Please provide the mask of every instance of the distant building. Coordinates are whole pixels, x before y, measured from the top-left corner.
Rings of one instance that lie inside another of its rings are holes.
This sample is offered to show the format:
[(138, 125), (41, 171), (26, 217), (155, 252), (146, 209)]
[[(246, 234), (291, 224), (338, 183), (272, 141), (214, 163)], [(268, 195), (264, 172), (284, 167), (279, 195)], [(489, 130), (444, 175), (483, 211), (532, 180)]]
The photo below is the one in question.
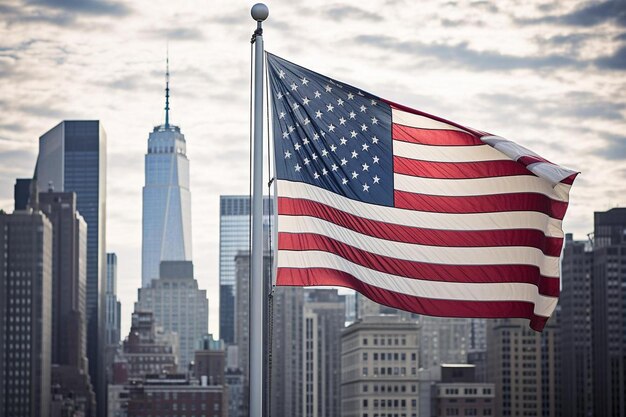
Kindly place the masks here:
[(195, 353), (194, 360), (193, 373), (196, 378), (200, 380), (204, 377), (209, 385), (224, 385), (224, 372), (226, 368), (226, 361), (223, 341), (213, 339), (212, 334), (206, 334), (199, 343)]
[(341, 337), (341, 375), (341, 387), (342, 417), (357, 417), (381, 415), (405, 415), (409, 417), (416, 417), (419, 411), (418, 396), (418, 378), (417, 374), (419, 349), (418, 339), (419, 329), (417, 322), (389, 314), (388, 316), (365, 316), (345, 329)]
[(0, 281), (0, 417), (47, 417), (51, 404), (52, 310), (52, 241), (53, 237), (51, 223), (42, 212), (17, 211), (10, 215), (0, 212)]
[(49, 219), (53, 228), (52, 331), (52, 381), (57, 397), (70, 399), (76, 408), (81, 409), (86, 416), (95, 416), (95, 397), (88, 372), (87, 357), (86, 285), (87, 233), (87, 225), (77, 210), (76, 194), (72, 192), (48, 192), (39, 193), (37, 202), (32, 201)]
[(105, 382), (103, 357), (104, 349), (104, 307), (106, 268), (105, 254), (106, 238), (106, 134), (102, 125), (98, 120), (86, 120), (82, 121), (62, 121), (39, 138), (39, 151), (34, 175), (39, 190), (47, 190), (51, 187), (57, 192), (75, 192), (77, 197), (76, 207), (87, 224), (87, 269), (86, 288), (87, 330), (87, 356), (89, 360), (89, 373), (97, 395), (100, 415), (104, 413)]
[(593, 358), (593, 396), (594, 416), (626, 416), (626, 343), (626, 208), (615, 208), (608, 211), (594, 213), (593, 264), (591, 291), (593, 295), (591, 305), (592, 319), (591, 323)]
[(33, 184), (36, 180), (29, 178), (17, 178), (14, 187), (14, 210), (26, 210), (30, 205), (30, 200), (31, 194), (34, 190), (33, 188)]
[(493, 383), (476, 382), (474, 371), (474, 365), (460, 364), (440, 364), (441, 374), (441, 379), (431, 385), (430, 401), (431, 407), (429, 417), (462, 416), (496, 416), (495, 407), (495, 387)]
[(560, 383), (562, 415), (576, 417), (593, 417), (593, 400), (591, 318), (591, 296), (593, 254), (591, 245), (588, 240), (576, 241), (571, 234), (567, 234), (564, 246), (561, 265), (561, 283), (562, 287), (559, 299), (560, 311), (560, 331), (558, 344), (560, 360), (560, 373), (563, 383)]
[(200, 290), (193, 274), (193, 263), (188, 261), (161, 261), (160, 278), (152, 281), (151, 286), (139, 289), (138, 301), (135, 305), (135, 311), (153, 311), (156, 322), (166, 330), (176, 333), (178, 337), (179, 353), (178, 372), (187, 372), (194, 357), (194, 352), (197, 344), (208, 331), (208, 303), (206, 290)]
[(106, 343), (110, 346), (117, 346), (120, 342), (121, 320), (121, 304), (117, 296), (117, 255), (114, 253), (107, 253), (107, 269), (106, 292)]
[(488, 321), (488, 348), (487, 352), (488, 368), (488, 380), (495, 383), (496, 393), (495, 416), (537, 416), (554, 417), (559, 415), (558, 390), (558, 360), (556, 346), (557, 329), (555, 317), (551, 317), (541, 334), (528, 327), (528, 320), (518, 319), (494, 319)]
[(426, 369), (446, 363), (466, 363), (471, 341), (471, 336), (472, 320), (464, 318), (448, 318), (425, 316), (420, 316), (420, 366)]

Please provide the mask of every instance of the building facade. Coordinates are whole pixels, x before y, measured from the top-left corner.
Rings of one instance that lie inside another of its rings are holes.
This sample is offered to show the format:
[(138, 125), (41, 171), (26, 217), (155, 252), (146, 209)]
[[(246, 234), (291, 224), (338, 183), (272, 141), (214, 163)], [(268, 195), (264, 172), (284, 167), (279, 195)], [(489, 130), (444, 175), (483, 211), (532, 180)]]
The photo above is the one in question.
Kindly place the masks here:
[(59, 192), (76, 192), (76, 207), (87, 224), (86, 306), (87, 314), (87, 355), (89, 362), (89, 373), (99, 401), (99, 410), (103, 412), (105, 389), (103, 358), (104, 336), (104, 303), (106, 268), (105, 254), (106, 240), (106, 134), (101, 123), (95, 119), (90, 121), (63, 121), (39, 138), (39, 152), (34, 176), (39, 190), (47, 190), (51, 188)]
[(626, 416), (626, 343), (626, 208), (615, 208), (608, 211), (594, 213), (593, 263), (592, 270), (592, 313), (593, 387), (594, 416)]
[(430, 401), (431, 407), (429, 416), (434, 417), (461, 416), (496, 416), (495, 409), (495, 387), (493, 383), (478, 382), (475, 377), (473, 365), (461, 364), (445, 364), (440, 366), (441, 370), (441, 380), (431, 385), (431, 397)]
[(121, 322), (121, 304), (117, 296), (117, 255), (114, 253), (107, 253), (107, 268), (106, 291), (106, 321), (105, 319), (106, 328), (105, 332), (107, 345), (112, 346), (118, 346), (120, 342)]
[(391, 415), (417, 417), (419, 412), (419, 391), (418, 376), (419, 346), (418, 342), (419, 328), (416, 321), (393, 315), (385, 316), (366, 316), (351, 325), (344, 330), (341, 337), (341, 398), (343, 417), (355, 417)]
[(496, 319), (488, 321), (488, 341), (487, 345), (488, 381), (495, 383), (496, 395), (495, 416), (535, 416), (556, 417), (560, 412), (558, 397), (558, 359), (556, 345), (558, 328), (555, 323), (555, 317), (551, 317), (541, 334), (529, 328), (527, 319)]
[(448, 318), (425, 316), (420, 316), (420, 366), (427, 369), (434, 366), (438, 366), (445, 363), (466, 363), (471, 341), (472, 320), (464, 318)]
[(51, 401), (52, 309), (52, 226), (46, 216), (39, 212), (19, 211), (9, 215), (0, 212), (0, 286), (0, 417), (48, 417)]
[(152, 281), (159, 278), (160, 261), (192, 261), (191, 210), (191, 199), (189, 177), (189, 161), (187, 157), (185, 138), (179, 127), (169, 124), (169, 67), (166, 74), (166, 92), (165, 123), (155, 127), (149, 135), (147, 153), (145, 157), (145, 185), (143, 189), (142, 242), (142, 287), (149, 287)]
[(208, 331), (208, 301), (206, 291), (198, 288), (198, 284), (193, 275), (193, 263), (188, 261), (162, 261), (160, 267), (160, 275), (158, 279), (152, 281), (151, 286), (139, 289), (138, 301), (135, 306), (135, 311), (148, 311), (153, 312), (157, 323), (166, 330), (177, 334), (179, 349), (179, 372), (186, 372), (194, 358), (194, 353), (197, 344)]

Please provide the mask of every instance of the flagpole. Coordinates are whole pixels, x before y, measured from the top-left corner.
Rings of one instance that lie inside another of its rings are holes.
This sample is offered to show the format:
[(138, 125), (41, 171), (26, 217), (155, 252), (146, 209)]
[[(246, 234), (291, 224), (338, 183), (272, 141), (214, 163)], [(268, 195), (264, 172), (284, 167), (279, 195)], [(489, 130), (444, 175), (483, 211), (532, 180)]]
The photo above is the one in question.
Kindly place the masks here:
[(263, 237), (262, 217), (263, 213), (263, 74), (264, 52), (262, 32), (262, 22), (270, 15), (266, 4), (258, 3), (251, 8), (251, 16), (258, 23), (254, 35), (255, 50), (254, 59), (254, 88), (253, 163), (252, 224), (252, 249), (251, 258), (249, 328), (249, 407), (250, 417), (263, 417), (263, 396), (264, 390), (263, 365), (264, 337), (263, 333), (264, 299)]

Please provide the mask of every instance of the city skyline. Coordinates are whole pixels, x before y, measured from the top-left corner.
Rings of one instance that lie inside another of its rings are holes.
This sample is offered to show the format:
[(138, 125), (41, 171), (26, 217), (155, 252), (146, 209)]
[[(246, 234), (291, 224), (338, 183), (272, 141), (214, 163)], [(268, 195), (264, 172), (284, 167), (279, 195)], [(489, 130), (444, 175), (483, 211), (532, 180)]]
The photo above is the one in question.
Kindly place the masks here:
[[(37, 151), (37, 138), (63, 119), (101, 119), (108, 133), (108, 251), (119, 253), (119, 297), (123, 304), (123, 334), (127, 333), (132, 307), (141, 279), (141, 194), (146, 128), (162, 121), (162, 67), (166, 40), (170, 41), (173, 100), (172, 121), (185, 128), (194, 162), (191, 168), (191, 186), (195, 191), (192, 212), (197, 276), (200, 288), (207, 289), (210, 300), (210, 332), (218, 334), (219, 194), (247, 194), (248, 138), (248, 39), (254, 27), (249, 15), (249, 5), (218, 2), (210, 8), (193, 2), (178, 5), (116, 1), (67, 3), (41, 1), (38, 5), (16, 0), (3, 4), (0, 22), (0, 86), (10, 99), (0, 99), (5, 119), (0, 125), (0, 208), (11, 211), (14, 178), (31, 177)], [(580, 237), (594, 230), (591, 213), (626, 204), (626, 170), (618, 163), (626, 157), (624, 79), (623, 13), (614, 2), (599, 2), (593, 7), (584, 2), (531, 2), (522, 7), (514, 4), (481, 2), (455, 6), (445, 2), (426, 2), (418, 8), (391, 1), (382, 9), (373, 1), (356, 8), (345, 1), (328, 5), (321, 2), (271, 5), (264, 32), (267, 49), (318, 71), (363, 86), (372, 92), (472, 126), (480, 126), (530, 148), (553, 161), (583, 171), (574, 188), (564, 230)]]

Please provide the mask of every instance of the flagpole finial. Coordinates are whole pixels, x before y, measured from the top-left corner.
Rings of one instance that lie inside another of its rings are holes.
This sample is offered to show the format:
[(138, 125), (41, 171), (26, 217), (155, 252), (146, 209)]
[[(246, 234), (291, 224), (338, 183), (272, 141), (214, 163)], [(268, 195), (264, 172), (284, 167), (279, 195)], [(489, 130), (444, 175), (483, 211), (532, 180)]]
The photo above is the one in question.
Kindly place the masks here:
[(251, 9), (251, 14), (252, 18), (258, 22), (262, 22), (262, 21), (266, 20), (269, 15), (269, 10), (267, 6), (265, 4), (261, 3), (256, 3), (258, 4), (253, 5)]

